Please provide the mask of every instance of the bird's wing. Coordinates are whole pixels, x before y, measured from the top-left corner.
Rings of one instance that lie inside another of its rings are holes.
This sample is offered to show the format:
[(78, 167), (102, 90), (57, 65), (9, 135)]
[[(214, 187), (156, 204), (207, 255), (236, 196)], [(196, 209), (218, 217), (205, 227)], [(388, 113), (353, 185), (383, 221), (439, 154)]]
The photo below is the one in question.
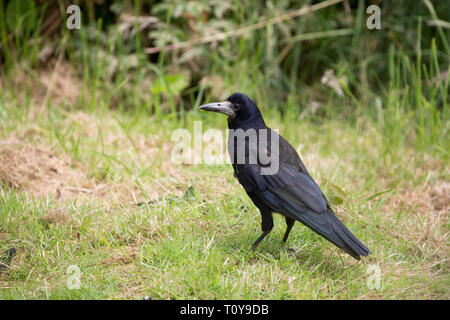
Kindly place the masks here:
[(267, 184), (269, 190), (280, 197), (285, 197), (285, 198), (295, 202), (299, 205), (306, 207), (317, 213), (321, 213), (327, 211), (327, 202), (322, 192), (318, 186), (308, 173), (301, 171), (298, 167), (284, 163), (280, 163), (279, 169), (277, 173), (272, 175), (262, 175), (260, 176)]
[(302, 221), (302, 215), (309, 213), (317, 215), (318, 220), (321, 214), (327, 212), (327, 202), (322, 192), (312, 178), (308, 174), (301, 171), (297, 167), (282, 162), (277, 173), (272, 175), (261, 175), (259, 166), (250, 164), (237, 166), (236, 171), (239, 181), (249, 193), (250, 191), (258, 195), (264, 203), (274, 211), (286, 214), (294, 219)]
[[(324, 199), (329, 209), (331, 209), (330, 203), (326, 198), (319, 187), (310, 175), (308, 171), (294, 147), (285, 139), (280, 135), (278, 135), (279, 139), (279, 158), (280, 166), (285, 166), (289, 170), (296, 171), (295, 169), (301, 172), (298, 173), (299, 179), (298, 183), (306, 182), (302, 185), (308, 185), (314, 192), (315, 197), (318, 203), (322, 204)], [(310, 208), (314, 210), (314, 206)], [(322, 210), (318, 212), (324, 212)], [(270, 131), (274, 132), (273, 130)]]
[(290, 164), (281, 163), (278, 172), (272, 175), (261, 175), (259, 165), (244, 165), (238, 166), (237, 174), (239, 181), (245, 188), (247, 192), (251, 192), (273, 211), (281, 213), (291, 218), (301, 222), (311, 229), (336, 245), (357, 259), (359, 259), (359, 255), (367, 256), (370, 250), (355, 237), (342, 223), (328, 206), (328, 202), (320, 189), (308, 173), (302, 172), (301, 169)]
[(275, 131), (271, 130), (272, 135), (273, 134), (277, 134), (279, 139), (279, 158), (280, 162), (289, 164), (293, 166), (297, 167), (303, 172), (309, 174), (308, 171), (303, 163), (294, 147), (285, 139), (280, 135), (278, 135)]

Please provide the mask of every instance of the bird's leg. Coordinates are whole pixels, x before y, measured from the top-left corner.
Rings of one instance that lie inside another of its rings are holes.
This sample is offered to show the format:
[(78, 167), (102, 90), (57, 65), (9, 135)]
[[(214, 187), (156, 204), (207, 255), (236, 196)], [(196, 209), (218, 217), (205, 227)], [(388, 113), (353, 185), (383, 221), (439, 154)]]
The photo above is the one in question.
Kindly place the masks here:
[(259, 238), (255, 241), (251, 247), (251, 250), (254, 251), (255, 251), (260, 242), (261, 242), (268, 233), (270, 233), (270, 231), (263, 231), (263, 232)]
[(262, 230), (263, 232), (259, 238), (255, 241), (251, 247), (251, 250), (254, 251), (262, 240), (264, 239), (266, 235), (270, 233), (273, 227), (273, 220), (272, 213), (269, 211), (265, 210), (261, 210), (262, 222)]
[(285, 217), (286, 222), (287, 226), (285, 233), (282, 240), (282, 243), (284, 243), (286, 242), (290, 232), (295, 222), (295, 220), (288, 217)]

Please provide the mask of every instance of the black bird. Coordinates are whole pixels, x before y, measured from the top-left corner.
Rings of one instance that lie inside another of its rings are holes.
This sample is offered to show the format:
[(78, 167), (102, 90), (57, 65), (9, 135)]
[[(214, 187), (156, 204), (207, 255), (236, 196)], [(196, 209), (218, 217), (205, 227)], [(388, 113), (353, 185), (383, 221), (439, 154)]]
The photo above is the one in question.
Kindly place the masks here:
[(273, 225), (272, 212), (280, 213), (285, 216), (287, 228), (281, 242), (285, 243), (295, 222), (299, 221), (356, 259), (360, 259), (360, 256), (366, 256), (372, 252), (348, 230), (331, 209), (330, 204), (315, 181), (311, 177), (296, 151), (288, 142), (265, 124), (261, 113), (256, 104), (243, 93), (234, 93), (223, 102), (217, 102), (199, 106), (202, 110), (222, 113), (227, 115), (229, 132), (228, 149), (234, 170), (234, 174), (262, 215), (262, 234), (254, 243), (250, 249), (255, 250), (264, 237), (271, 232)]

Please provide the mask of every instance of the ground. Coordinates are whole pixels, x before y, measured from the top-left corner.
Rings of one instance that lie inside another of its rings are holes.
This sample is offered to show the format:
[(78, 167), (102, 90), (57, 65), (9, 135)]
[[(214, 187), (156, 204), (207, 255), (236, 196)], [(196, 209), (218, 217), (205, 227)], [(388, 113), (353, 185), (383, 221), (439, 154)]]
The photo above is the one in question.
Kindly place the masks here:
[(295, 119), (286, 122), (272, 113), (265, 120), (273, 128), (277, 128), (297, 149), (312, 175), (330, 199), (337, 214), (353, 233), (374, 253), (361, 261), (356, 261), (299, 223), (295, 224), (286, 245), (280, 243), (286, 225), (282, 216), (276, 214), (274, 230), (260, 245), (256, 253), (248, 250), (260, 233), (260, 215), (234, 177), (230, 165), (173, 164), (171, 133), (178, 128), (191, 128), (194, 120), (203, 120), (203, 130), (219, 125), (225, 131), (226, 119), (194, 111), (188, 114), (182, 123), (144, 114), (101, 108), (91, 111), (54, 107), (36, 99), (22, 107), (20, 99), (8, 100), (6, 94), (2, 103), (0, 129), (0, 249), (17, 248), (10, 269), (0, 272), (0, 297), (4, 299), (123, 298), (141, 299), (145, 296), (160, 299), (450, 299), (450, 288), (448, 252), (448, 221), (450, 187), (448, 164), (441, 158), (406, 147), (400, 150), (386, 150), (386, 134), (377, 130), (369, 120), (363, 118), (351, 125), (338, 119), (317, 123)]

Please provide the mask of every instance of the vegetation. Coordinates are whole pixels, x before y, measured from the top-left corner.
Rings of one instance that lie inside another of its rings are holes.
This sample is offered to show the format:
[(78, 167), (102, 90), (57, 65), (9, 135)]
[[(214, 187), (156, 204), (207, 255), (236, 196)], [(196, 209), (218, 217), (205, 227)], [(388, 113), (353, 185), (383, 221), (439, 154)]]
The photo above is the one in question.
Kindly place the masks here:
[[(67, 1), (0, 0), (0, 253), (13, 247), (18, 250), (9, 267), (0, 271), (0, 299), (134, 298), (179, 299), (450, 299), (448, 248), (450, 193), (449, 168), (449, 27), (450, 7), (446, 1), (295, 1), (143, 1), (78, 1), (82, 16), (81, 29), (67, 29)], [(283, 217), (275, 216), (275, 229), (254, 253), (248, 250), (260, 233), (260, 214), (234, 179), (229, 165), (177, 164), (172, 161), (174, 129), (185, 128), (193, 133), (194, 121), (202, 121), (203, 131), (212, 128), (226, 129), (225, 118), (197, 111), (201, 103), (223, 99), (235, 91), (244, 92), (258, 103), (268, 123), (296, 146), (305, 163), (334, 206), (337, 215), (374, 254), (358, 263), (306, 228), (296, 223), (286, 245), (280, 245), (285, 226)], [(368, 30), (366, 9), (371, 3), (381, 7), (381, 29)], [(372, 266), (379, 267), (381, 287), (371, 286)], [(68, 267), (79, 267), (80, 289), (72, 287), (78, 274)], [(317, 8), (305, 14), (300, 8)]]

